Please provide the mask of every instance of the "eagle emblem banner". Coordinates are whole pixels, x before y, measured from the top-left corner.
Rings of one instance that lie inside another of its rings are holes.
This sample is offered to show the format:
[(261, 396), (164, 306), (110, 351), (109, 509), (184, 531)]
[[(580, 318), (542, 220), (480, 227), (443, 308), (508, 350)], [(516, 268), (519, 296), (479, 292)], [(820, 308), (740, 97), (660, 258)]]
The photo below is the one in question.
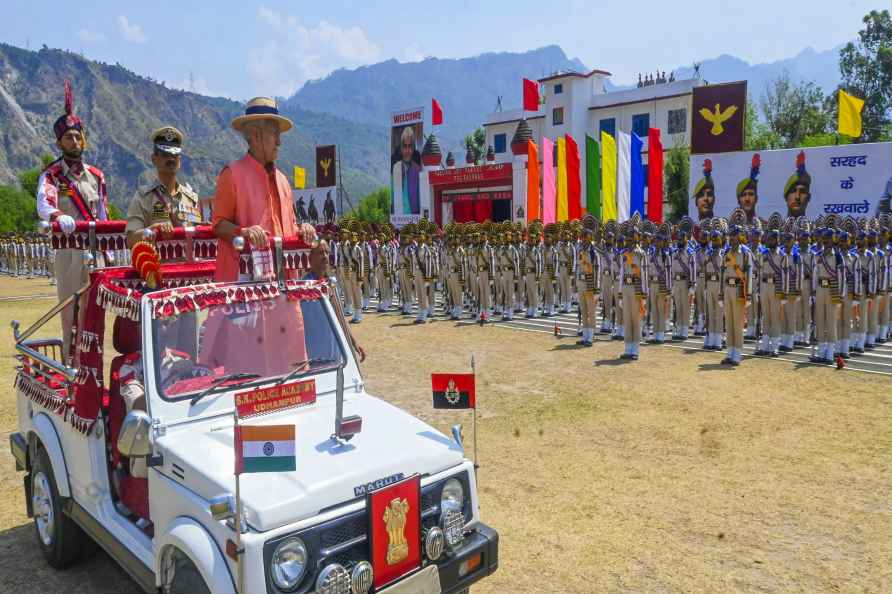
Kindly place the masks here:
[(702, 86), (693, 88), (692, 109), (691, 151), (694, 154), (739, 151), (743, 149), (747, 98), (747, 81), (730, 83)]

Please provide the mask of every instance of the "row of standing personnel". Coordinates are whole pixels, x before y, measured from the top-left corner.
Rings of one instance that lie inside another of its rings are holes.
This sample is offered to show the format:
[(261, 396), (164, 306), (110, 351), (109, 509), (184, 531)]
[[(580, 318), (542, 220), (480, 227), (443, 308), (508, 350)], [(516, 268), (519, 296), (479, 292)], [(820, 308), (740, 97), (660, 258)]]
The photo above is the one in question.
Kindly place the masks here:
[(447, 317), (456, 320), (466, 315), (485, 324), (497, 315), (506, 321), (523, 312), (528, 319), (577, 311), (579, 344), (591, 346), (596, 330), (624, 342), (623, 358), (638, 359), (641, 337), (656, 343), (689, 338), (689, 332), (704, 336), (704, 350), (728, 350), (723, 363), (736, 366), (741, 361), (744, 338), (757, 339), (756, 354), (772, 356), (811, 345), (815, 362), (826, 362), (870, 349), (888, 338), (892, 305), (892, 248), (890, 242), (891, 219), (781, 219), (780, 215), (748, 223), (741, 210), (730, 217), (694, 223), (686, 217), (676, 225), (655, 225), (636, 217), (620, 225), (594, 219), (547, 225), (534, 221), (527, 229), (512, 223), (450, 224), (441, 232), (425, 221), (396, 230), (355, 224), (341, 229), (331, 240), (331, 261), (351, 322), (358, 323), (376, 296), (378, 311), (388, 311), (396, 302), (404, 315), (416, 315), (415, 323), (424, 324), (433, 314), (437, 294), (441, 294)]

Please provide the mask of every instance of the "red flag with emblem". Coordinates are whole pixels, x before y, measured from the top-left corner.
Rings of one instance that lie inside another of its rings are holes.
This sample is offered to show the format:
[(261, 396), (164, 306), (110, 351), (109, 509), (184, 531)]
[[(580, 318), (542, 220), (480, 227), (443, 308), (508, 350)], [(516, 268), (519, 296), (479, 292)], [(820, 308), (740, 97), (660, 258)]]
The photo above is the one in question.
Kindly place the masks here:
[(435, 373), (431, 375), (434, 409), (472, 409), (476, 407), (475, 386), (475, 375), (468, 373)]

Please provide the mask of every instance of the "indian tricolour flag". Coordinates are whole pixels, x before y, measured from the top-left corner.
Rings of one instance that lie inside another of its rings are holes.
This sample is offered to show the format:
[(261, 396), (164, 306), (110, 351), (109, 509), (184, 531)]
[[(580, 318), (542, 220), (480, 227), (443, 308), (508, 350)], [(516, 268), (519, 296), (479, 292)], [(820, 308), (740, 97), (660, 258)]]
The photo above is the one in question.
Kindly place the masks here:
[(295, 442), (295, 425), (240, 425), (235, 428), (235, 474), (266, 472), (283, 472), (296, 470)]

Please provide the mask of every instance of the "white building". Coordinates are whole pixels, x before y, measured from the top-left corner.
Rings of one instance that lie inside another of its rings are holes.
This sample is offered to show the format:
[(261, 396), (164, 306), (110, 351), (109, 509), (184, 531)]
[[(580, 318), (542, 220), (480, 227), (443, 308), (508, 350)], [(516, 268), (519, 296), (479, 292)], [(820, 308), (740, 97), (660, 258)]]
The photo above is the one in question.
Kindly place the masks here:
[[(674, 80), (631, 89), (606, 92), (605, 82), (611, 73), (601, 70), (594, 70), (588, 73), (562, 72), (539, 80), (541, 94), (545, 102), (535, 114), (527, 112), (527, 121), (531, 128), (533, 139), (540, 148), (543, 136), (553, 140), (566, 134), (573, 137), (580, 149), (581, 180), (581, 202), (585, 207), (586, 167), (585, 140), (587, 134), (599, 141), (601, 131), (606, 131), (615, 137), (617, 131), (637, 134), (644, 142), (643, 162), (647, 163), (648, 128), (660, 128), (664, 151), (678, 144), (690, 145), (692, 94), (693, 88), (705, 84), (701, 79)], [(495, 149), (495, 163), (525, 161), (525, 157), (512, 155), (511, 141), (523, 114), (520, 110), (490, 113), (484, 123), (487, 145)], [(515, 187), (514, 203), (524, 204), (518, 191)]]

